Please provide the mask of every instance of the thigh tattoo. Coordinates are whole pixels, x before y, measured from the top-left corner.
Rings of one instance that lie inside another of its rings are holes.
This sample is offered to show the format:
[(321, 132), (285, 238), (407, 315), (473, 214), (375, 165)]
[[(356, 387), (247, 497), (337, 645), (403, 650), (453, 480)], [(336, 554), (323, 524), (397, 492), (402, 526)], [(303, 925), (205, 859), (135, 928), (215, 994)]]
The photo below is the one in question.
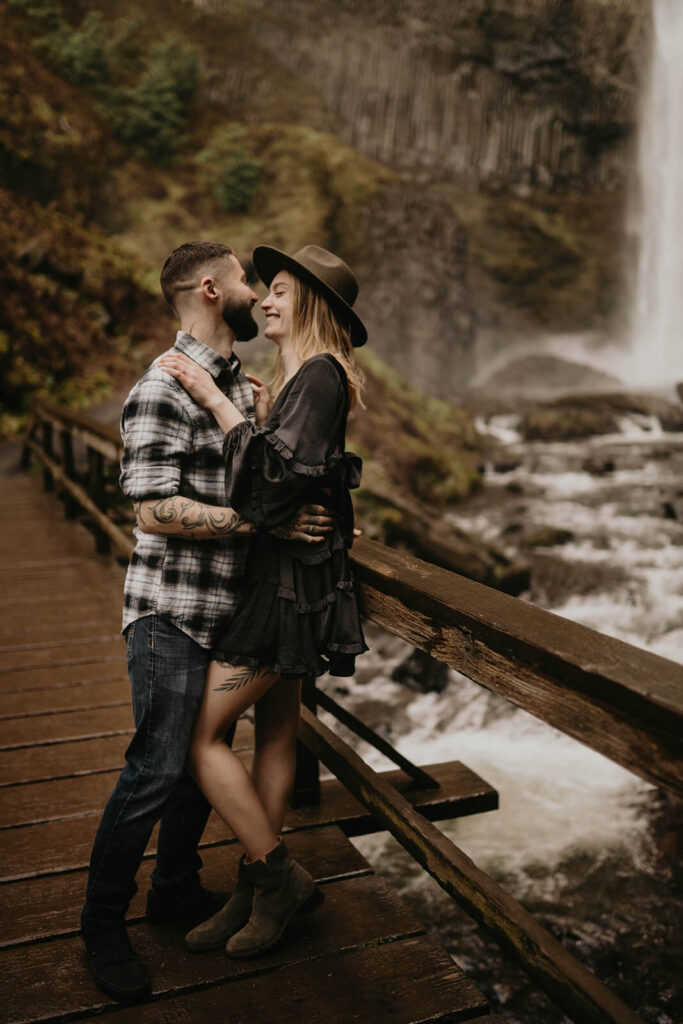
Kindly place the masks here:
[(270, 669), (262, 667), (241, 667), (236, 669), (235, 666), (225, 661), (217, 660), (216, 664), (222, 668), (230, 670), (230, 674), (225, 679), (222, 683), (214, 687), (214, 691), (221, 691), (230, 692), (238, 690), (246, 686), (251, 682), (261, 679), (269, 673)]

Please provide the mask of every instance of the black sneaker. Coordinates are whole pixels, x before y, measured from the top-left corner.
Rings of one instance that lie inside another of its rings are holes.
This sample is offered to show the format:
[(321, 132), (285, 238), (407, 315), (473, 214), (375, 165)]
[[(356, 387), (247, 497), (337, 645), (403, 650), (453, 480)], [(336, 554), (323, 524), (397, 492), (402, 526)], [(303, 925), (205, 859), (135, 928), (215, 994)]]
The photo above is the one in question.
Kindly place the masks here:
[(155, 924), (179, 924), (191, 929), (216, 914), (225, 904), (228, 894), (211, 892), (200, 885), (187, 889), (183, 889), (161, 894), (153, 889), (148, 890), (146, 912), (147, 920)]
[(148, 998), (151, 992), (150, 980), (144, 965), (132, 947), (124, 924), (117, 924), (108, 926), (83, 926), (81, 935), (86, 947), (87, 961), (97, 985), (106, 994), (121, 1002), (130, 1003), (140, 1002)]

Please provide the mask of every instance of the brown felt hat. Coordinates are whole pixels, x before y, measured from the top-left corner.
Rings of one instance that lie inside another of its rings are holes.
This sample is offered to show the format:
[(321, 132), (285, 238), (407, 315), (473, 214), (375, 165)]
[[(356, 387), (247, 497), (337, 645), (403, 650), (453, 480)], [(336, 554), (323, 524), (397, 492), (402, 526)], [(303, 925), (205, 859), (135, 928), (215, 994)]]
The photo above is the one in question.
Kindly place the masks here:
[(311, 284), (324, 295), (332, 308), (348, 321), (353, 345), (359, 347), (367, 342), (367, 332), (361, 320), (351, 308), (358, 294), (358, 281), (346, 263), (334, 254), (316, 245), (307, 245), (292, 256), (266, 245), (259, 245), (254, 249), (252, 259), (260, 278), (268, 287), (278, 271), (287, 270)]

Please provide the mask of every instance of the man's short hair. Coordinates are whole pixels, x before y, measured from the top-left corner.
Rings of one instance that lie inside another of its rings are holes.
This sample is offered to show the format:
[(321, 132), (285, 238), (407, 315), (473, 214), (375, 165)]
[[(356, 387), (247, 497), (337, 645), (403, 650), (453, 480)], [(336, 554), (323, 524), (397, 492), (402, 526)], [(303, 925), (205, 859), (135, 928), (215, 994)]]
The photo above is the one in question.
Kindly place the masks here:
[(193, 271), (208, 261), (233, 255), (233, 250), (225, 244), (216, 242), (190, 242), (182, 245), (171, 252), (164, 264), (161, 274), (160, 281), (163, 293), (170, 306), (175, 308), (175, 300), (179, 282), (187, 281)]

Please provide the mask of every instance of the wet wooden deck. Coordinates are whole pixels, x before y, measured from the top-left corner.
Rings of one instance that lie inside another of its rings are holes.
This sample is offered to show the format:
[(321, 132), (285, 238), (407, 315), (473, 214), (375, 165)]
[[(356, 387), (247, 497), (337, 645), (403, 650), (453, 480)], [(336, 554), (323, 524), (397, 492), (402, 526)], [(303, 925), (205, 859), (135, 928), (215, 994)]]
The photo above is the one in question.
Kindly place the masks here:
[[(110, 559), (95, 555), (92, 536), (80, 525), (64, 520), (61, 504), (41, 490), (39, 476), (9, 474), (1, 480), (0, 515), (0, 679), (0, 821), (2, 852), (0, 864), (0, 957), (3, 978), (0, 1020), (9, 1023), (100, 1019), (100, 1013), (121, 1024), (242, 1021), (252, 1024), (330, 1024), (477, 1020), (481, 1024), (494, 1024), (483, 995), (441, 948), (427, 937), (425, 927), (351, 844), (347, 836), (375, 830), (373, 818), (335, 779), (323, 780), (321, 806), (292, 810), (286, 822), (290, 849), (325, 888), (326, 902), (313, 914), (292, 926), (282, 947), (255, 959), (234, 962), (221, 953), (192, 956), (184, 952), (181, 929), (153, 927), (144, 921), (144, 901), (154, 848), (154, 836), (138, 879), (140, 890), (130, 910), (132, 939), (153, 974), (153, 1001), (140, 1007), (120, 1008), (100, 993), (88, 975), (77, 930), (88, 856), (100, 813), (115, 780), (132, 727), (123, 642), (119, 634), (123, 570)], [(467, 768), (454, 762), (428, 768), (441, 780), (441, 790), (420, 792), (397, 770), (386, 775), (432, 821), (495, 808), (496, 792)], [(230, 888), (241, 849), (223, 824), (212, 816), (203, 839), (204, 882), (215, 889)], [(252, 737), (250, 723), (242, 721), (235, 745), (248, 760)]]

